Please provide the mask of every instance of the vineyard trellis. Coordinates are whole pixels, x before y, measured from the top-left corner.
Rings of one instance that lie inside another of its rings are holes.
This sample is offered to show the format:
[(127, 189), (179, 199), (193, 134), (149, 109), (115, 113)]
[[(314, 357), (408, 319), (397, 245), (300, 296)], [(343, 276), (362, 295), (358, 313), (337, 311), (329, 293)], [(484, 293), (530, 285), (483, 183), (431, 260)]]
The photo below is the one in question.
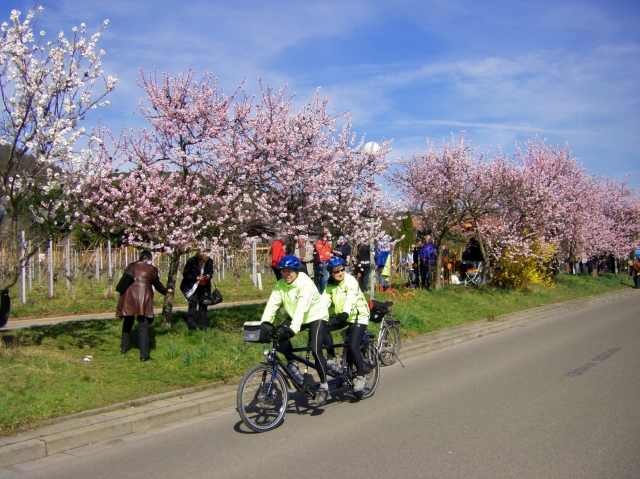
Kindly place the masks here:
[[(47, 297), (52, 298), (65, 292), (73, 300), (79, 285), (88, 283), (92, 296), (100, 284), (104, 297), (114, 296), (114, 282), (129, 263), (136, 260), (141, 250), (130, 246), (115, 247), (108, 241), (101, 241), (85, 246), (68, 237), (58, 242), (50, 241), (38, 250), (22, 267), (17, 285), (21, 302), (26, 304), (29, 292), (36, 288), (43, 291), (47, 288)], [(217, 282), (223, 281), (226, 274), (232, 274), (237, 288), (241, 276), (247, 273), (251, 275), (254, 285), (262, 290), (261, 275), (266, 271), (270, 273), (269, 246), (255, 244), (249, 251), (231, 251), (223, 250), (220, 254), (213, 256)], [(9, 252), (5, 245), (0, 244), (0, 278), (7, 277), (10, 273)], [(169, 269), (169, 254), (155, 253), (153, 261), (163, 277)], [(180, 263), (184, 264), (189, 256), (185, 254)]]

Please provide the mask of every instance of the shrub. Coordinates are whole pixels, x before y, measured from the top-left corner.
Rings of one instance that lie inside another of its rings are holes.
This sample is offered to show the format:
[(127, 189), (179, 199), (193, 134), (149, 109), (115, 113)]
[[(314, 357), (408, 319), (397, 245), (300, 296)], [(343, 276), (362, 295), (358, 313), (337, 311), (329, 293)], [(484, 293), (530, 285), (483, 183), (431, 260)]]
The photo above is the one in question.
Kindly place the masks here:
[(494, 275), (494, 283), (503, 287), (514, 288), (520, 291), (533, 284), (553, 287), (553, 271), (547, 266), (551, 261), (553, 256), (557, 251), (556, 247), (547, 243), (535, 243), (531, 249), (533, 256), (526, 256), (509, 249), (503, 251)]

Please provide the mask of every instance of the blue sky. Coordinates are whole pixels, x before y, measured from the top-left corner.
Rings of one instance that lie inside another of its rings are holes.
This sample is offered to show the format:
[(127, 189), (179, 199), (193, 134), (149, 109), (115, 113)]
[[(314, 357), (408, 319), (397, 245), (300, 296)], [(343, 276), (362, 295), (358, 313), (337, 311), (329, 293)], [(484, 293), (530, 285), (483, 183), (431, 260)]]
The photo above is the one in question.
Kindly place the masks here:
[[(224, 90), (230, 94), (243, 79), (247, 93), (256, 93), (259, 75), (265, 84), (278, 88), (287, 85), (299, 105), (309, 102), (318, 86), (334, 112), (351, 111), (353, 130), (372, 141), (394, 139), (392, 157), (408, 157), (418, 149), (424, 150), (426, 136), (437, 142), (466, 130), (466, 139), (482, 150), (514, 152), (514, 140), (521, 146), (536, 135), (547, 139), (547, 144), (568, 144), (572, 152), (591, 173), (623, 179), (630, 174), (629, 184), (640, 190), (640, 0), (612, 1), (491, 1), (451, 0), (340, 1), (96, 0), (40, 0), (45, 10), (37, 27), (52, 36), (84, 21), (93, 33), (107, 17), (110, 22), (98, 45), (106, 51), (104, 71), (120, 78), (109, 108), (101, 111), (102, 121), (113, 130), (141, 126), (137, 105), (142, 93), (135, 83), (141, 69), (177, 74), (194, 68), (199, 76), (208, 70), (218, 77)], [(34, 5), (32, 1), (0, 0), (0, 18), (7, 22), (12, 8), (25, 12)]]

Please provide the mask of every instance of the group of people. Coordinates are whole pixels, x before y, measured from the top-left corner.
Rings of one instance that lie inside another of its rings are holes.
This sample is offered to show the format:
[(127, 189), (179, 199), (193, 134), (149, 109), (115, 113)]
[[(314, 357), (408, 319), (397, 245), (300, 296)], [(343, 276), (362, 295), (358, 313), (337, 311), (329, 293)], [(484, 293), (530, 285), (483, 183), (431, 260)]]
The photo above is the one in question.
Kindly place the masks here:
[(407, 286), (414, 288), (430, 288), (432, 273), (434, 271), (436, 259), (436, 252), (432, 239), (427, 236), (426, 240), (410, 246), (408, 253), (404, 256), (404, 261), (407, 268), (408, 276)]
[[(293, 254), (301, 261), (301, 271), (312, 279), (321, 295), (324, 291), (330, 278), (330, 273), (327, 267), (328, 261), (332, 258), (342, 258), (346, 271), (350, 271), (352, 248), (346, 237), (340, 235), (334, 248), (331, 243), (331, 234), (329, 229), (325, 227), (319, 237), (312, 244), (305, 235), (300, 235), (297, 239), (297, 243)], [(285, 239), (282, 235), (277, 235), (271, 247), (271, 267), (278, 281), (282, 278), (278, 265), (280, 261), (287, 254)]]
[[(270, 296), (260, 321), (274, 323), (279, 308), (283, 307), (288, 316), (277, 328), (280, 347), (285, 350), (289, 371), (295, 376), (298, 368), (290, 352), (292, 348), (290, 339), (301, 331), (308, 330), (311, 348), (320, 382), (320, 386), (313, 403), (317, 406), (323, 405), (330, 396), (327, 378), (327, 368), (337, 372), (342, 369), (335, 356), (331, 331), (349, 327), (349, 351), (357, 368), (357, 375), (354, 381), (354, 392), (362, 391), (366, 385), (364, 359), (359, 347), (359, 341), (366, 330), (369, 319), (369, 310), (367, 301), (356, 279), (346, 271), (347, 264), (344, 259), (338, 256), (331, 256), (325, 262), (324, 266), (329, 276), (321, 293), (318, 286), (304, 270), (301, 259), (293, 255), (286, 255), (280, 258), (277, 267), (281, 275)], [(327, 347), (328, 357), (324, 356), (323, 347)]]
[[(300, 259), (302, 266), (301, 272), (312, 278), (319, 292), (323, 293), (330, 278), (330, 273), (327, 268), (328, 261), (332, 258), (341, 258), (344, 262), (345, 271), (353, 276), (364, 294), (369, 294), (369, 281), (372, 267), (370, 255), (370, 245), (366, 239), (362, 238), (358, 241), (355, 255), (351, 245), (346, 237), (340, 235), (334, 247), (331, 243), (331, 234), (329, 229), (325, 227), (319, 237), (312, 243), (305, 234), (298, 236), (293, 255)], [(376, 242), (373, 268), (378, 271), (378, 284), (388, 286), (391, 273), (391, 259), (390, 250), (382, 251)], [(282, 279), (277, 266), (281, 258), (287, 255), (284, 236), (277, 235), (271, 247), (271, 266), (277, 280)]]
[[(144, 251), (140, 255), (139, 260), (127, 266), (126, 271), (133, 275), (133, 281), (119, 298), (116, 310), (116, 317), (123, 318), (121, 342), (121, 353), (126, 354), (130, 347), (130, 335), (136, 316), (138, 320), (138, 341), (141, 361), (145, 362), (154, 359), (150, 356), (149, 333), (149, 327), (154, 320), (153, 304), (154, 294), (154, 289), (164, 295), (175, 292), (171, 288), (166, 288), (159, 278), (158, 270), (153, 264), (152, 252)], [(194, 331), (198, 328), (206, 332), (207, 322), (207, 304), (205, 300), (211, 293), (211, 284), (214, 271), (213, 260), (207, 255), (198, 251), (195, 256), (191, 257), (185, 264), (180, 289), (188, 301), (187, 325), (189, 330)]]

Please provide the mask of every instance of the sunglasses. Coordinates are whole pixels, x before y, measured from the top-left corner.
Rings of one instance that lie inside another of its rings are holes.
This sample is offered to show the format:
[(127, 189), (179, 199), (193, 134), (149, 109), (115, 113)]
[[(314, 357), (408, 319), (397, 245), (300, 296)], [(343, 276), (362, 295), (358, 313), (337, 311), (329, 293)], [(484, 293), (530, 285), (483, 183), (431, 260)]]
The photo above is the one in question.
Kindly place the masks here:
[(335, 274), (343, 273), (345, 271), (343, 267), (342, 269), (337, 270), (333, 270), (332, 273), (332, 274), (336, 275)]

